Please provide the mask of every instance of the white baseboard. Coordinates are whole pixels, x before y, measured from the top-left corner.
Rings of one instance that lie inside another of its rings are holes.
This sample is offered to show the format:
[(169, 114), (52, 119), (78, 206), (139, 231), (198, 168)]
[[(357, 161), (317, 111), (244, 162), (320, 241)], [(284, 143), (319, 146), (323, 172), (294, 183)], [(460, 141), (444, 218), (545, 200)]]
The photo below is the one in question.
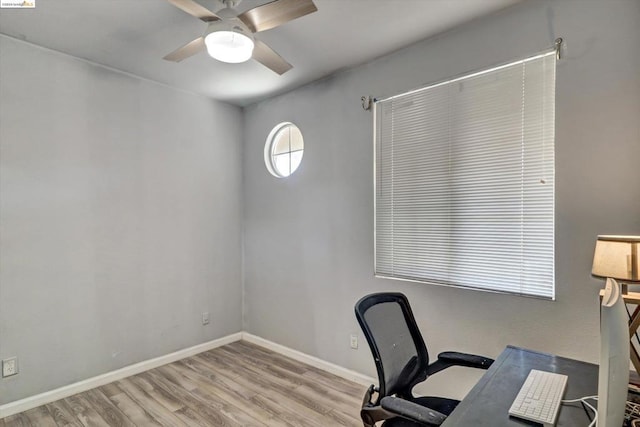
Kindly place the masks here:
[(242, 340), (258, 345), (298, 361), (328, 372), (348, 380), (367, 386), (373, 384), (377, 384), (377, 379), (343, 367), (307, 354), (273, 342), (246, 332), (242, 332)]
[(144, 361), (116, 370), (49, 391), (36, 395), (2, 405), (0, 405), (0, 419), (21, 412), (98, 387), (133, 375), (204, 352), (233, 342), (238, 341), (242, 338), (242, 333), (238, 332), (224, 337), (200, 344), (165, 355)]
[(158, 367), (170, 363), (237, 341), (242, 340), (255, 344), (307, 364), (349, 380), (366, 386), (377, 383), (376, 379), (293, 349), (245, 332), (239, 332), (224, 337), (141, 362), (46, 392), (2, 405), (0, 405), (0, 419), (61, 399)]

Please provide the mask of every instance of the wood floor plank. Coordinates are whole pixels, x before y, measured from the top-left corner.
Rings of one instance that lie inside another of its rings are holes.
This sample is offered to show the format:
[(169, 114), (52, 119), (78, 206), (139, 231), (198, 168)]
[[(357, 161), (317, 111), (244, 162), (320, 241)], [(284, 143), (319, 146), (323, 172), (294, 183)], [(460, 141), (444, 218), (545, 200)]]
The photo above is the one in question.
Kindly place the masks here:
[(179, 386), (188, 391), (191, 391), (197, 388), (197, 385), (186, 377), (173, 367), (173, 364), (167, 364), (169, 365), (164, 365), (156, 369), (158, 370), (162, 375), (175, 384), (179, 385)]
[[(253, 378), (257, 382), (263, 382), (265, 389), (269, 389), (280, 394), (297, 403), (319, 414), (324, 414), (330, 410), (316, 401), (305, 396), (292, 393), (293, 390), (302, 384), (297, 376), (288, 373), (277, 366), (273, 366), (246, 355), (235, 354), (231, 351), (230, 356), (234, 356), (239, 360), (243, 362), (241, 365)], [(222, 347), (216, 350), (225, 351)]]
[(273, 357), (262, 357), (254, 352), (242, 351), (230, 346), (226, 346), (216, 349), (220, 353), (225, 354), (232, 360), (241, 360), (248, 365), (261, 370), (268, 370), (283, 373), (289, 377), (294, 379), (299, 375), (303, 373), (305, 369), (301, 369), (293, 363), (281, 364), (277, 358)]
[(359, 396), (359, 402), (368, 387), (345, 379), (333, 374), (323, 371), (314, 367), (310, 367), (302, 376), (304, 379), (308, 378), (319, 385), (350, 396)]
[(179, 426), (186, 425), (183, 421), (156, 400), (143, 389), (138, 388), (133, 382), (128, 379), (123, 379), (116, 382), (119, 388), (134, 402), (148, 413), (154, 420), (156, 422), (163, 426)]
[(58, 427), (79, 427), (82, 425), (73, 413), (73, 410), (65, 400), (60, 400), (53, 402), (46, 405), (55, 421)]
[(238, 365), (237, 361), (231, 361), (226, 358), (222, 358), (214, 352), (208, 351), (209, 352), (204, 352), (197, 355), (192, 358), (182, 360), (182, 362), (186, 362), (192, 360), (203, 359), (203, 358), (210, 362), (210, 365), (216, 367), (218, 371), (224, 372), (224, 376), (234, 379), (243, 375), (244, 373), (242, 369)]
[(46, 406), (41, 406), (36, 408), (26, 411), (24, 413), (32, 424), (39, 427), (58, 427), (55, 421), (49, 412)]
[[(263, 392), (264, 390), (261, 384), (255, 381), (243, 371), (234, 372), (230, 370), (221, 368), (217, 365), (204, 358), (194, 358), (190, 361), (192, 362), (191, 367), (196, 369), (205, 369), (210, 370), (218, 376), (218, 378), (224, 378), (231, 379), (234, 383), (233, 392), (238, 393), (244, 399), (249, 399), (254, 396)], [(202, 364), (204, 367), (198, 368), (198, 364)], [(224, 380), (220, 382), (224, 384)]]
[(190, 407), (186, 406), (181, 409), (175, 412), (175, 415), (181, 419), (187, 426), (207, 427), (212, 425), (210, 420), (205, 419), (204, 417), (194, 411)]
[(289, 424), (296, 427), (303, 427), (307, 426), (316, 427), (323, 427), (327, 426), (325, 416), (314, 411), (304, 405), (300, 405), (299, 403), (285, 395), (274, 393), (256, 396), (252, 400), (256, 405), (274, 413), (277, 416)]
[[(217, 401), (208, 401), (199, 397), (197, 388), (190, 392), (182, 389), (168, 380), (161, 377), (162, 376), (151, 371), (143, 374), (149, 383), (153, 385), (156, 390), (162, 390), (163, 393), (172, 395), (183, 404), (180, 409), (188, 408), (195, 412), (207, 418), (216, 425), (225, 426), (233, 426), (238, 425), (236, 421), (225, 414), (225, 407), (224, 403)], [(190, 411), (182, 411), (187, 413)]]
[(253, 378), (263, 386), (268, 388), (272, 386), (290, 388), (295, 388), (301, 384), (294, 378), (290, 381), (288, 376), (284, 376), (278, 375), (277, 368), (271, 366), (266, 362), (262, 362), (256, 363), (254, 359), (243, 355), (235, 354), (220, 348), (216, 350), (216, 356), (228, 362), (235, 362), (235, 369), (239, 372), (241, 376), (246, 377)]
[(39, 426), (46, 427), (117, 426), (166, 427), (196, 426), (201, 427), (324, 427), (328, 426), (358, 427), (362, 425), (359, 415), (361, 398), (367, 388), (254, 344), (241, 341), (220, 347), (24, 412), (0, 420), (0, 427)]
[[(196, 361), (192, 358), (189, 363), (181, 364), (182, 363), (167, 365), (179, 369), (185, 370), (183, 374), (190, 377), (195, 381), (198, 381), (204, 392), (229, 402), (232, 402), (246, 412), (248, 412), (252, 417), (262, 421), (264, 425), (273, 426), (288, 426), (286, 422), (277, 419), (277, 413), (266, 411), (262, 408), (255, 405), (251, 399), (260, 393), (265, 392), (264, 388), (260, 386), (250, 379), (241, 376), (235, 375), (236, 384), (233, 389), (227, 389), (225, 394), (219, 387), (220, 385), (217, 379), (212, 382), (207, 382), (211, 377), (205, 377), (200, 372), (207, 369), (213, 369), (213, 367), (209, 368), (198, 367)], [(236, 387), (242, 387), (250, 391), (236, 395)]]
[(155, 400), (171, 412), (174, 412), (184, 407), (185, 403), (171, 393), (162, 388), (160, 388), (150, 382), (146, 373), (142, 373), (129, 378), (138, 388), (142, 389)]
[[(291, 383), (298, 385), (298, 387), (305, 387), (316, 393), (314, 398), (322, 398), (327, 397), (330, 399), (324, 399), (324, 403), (330, 408), (332, 407), (331, 402), (335, 402), (339, 405), (354, 407), (358, 412), (366, 387), (346, 381), (337, 376), (323, 371), (324, 376), (320, 377), (318, 375), (311, 377), (305, 376), (309, 371), (317, 374), (317, 369), (305, 364), (290, 359), (276, 353), (271, 352), (271, 354), (264, 357), (265, 360), (273, 360), (279, 358), (283, 358), (288, 359), (287, 364), (292, 366), (297, 365), (295, 371), (303, 375), (291, 375), (291, 369), (284, 370), (275, 364), (271, 366), (270, 370), (279, 377), (288, 378)], [(243, 346), (254, 346), (248, 343)], [(262, 353), (269, 350), (261, 349)], [(324, 380), (319, 383), (318, 379)]]
[(109, 425), (92, 406), (83, 393), (68, 397), (69, 398), (63, 399), (68, 403), (76, 417), (84, 426), (98, 426), (100, 427)]
[(225, 371), (208, 362), (206, 358), (201, 358), (196, 356), (190, 360), (194, 363), (190, 366), (199, 368), (201, 374), (208, 371), (214, 373), (214, 376), (209, 376), (212, 380), (213, 383), (227, 390), (232, 394), (236, 395), (240, 399), (246, 400), (256, 395), (258, 391), (251, 387), (247, 387), (242, 381), (237, 381), (241, 376), (228, 376)]
[(307, 366), (296, 361), (290, 358), (268, 350), (253, 344), (241, 341), (237, 341), (224, 347), (231, 351), (235, 351), (240, 354), (251, 355), (260, 360), (264, 360), (273, 365), (278, 366), (292, 373), (301, 374), (307, 370)]
[(20, 414), (15, 414), (11, 416), (3, 418), (3, 421), (7, 427), (32, 427), (32, 424), (24, 413), (18, 413)]
[(90, 390), (84, 393), (84, 394), (93, 407), (108, 424), (113, 427), (135, 427), (133, 423), (100, 391), (97, 387), (96, 389)]
[[(328, 393), (322, 393), (303, 385), (294, 390), (294, 394), (305, 396), (307, 399), (317, 401), (319, 405), (325, 408), (329, 408), (329, 411), (323, 413), (333, 412), (334, 418), (347, 420), (351, 419), (357, 421), (359, 420), (360, 405), (357, 403), (353, 403), (346, 399), (341, 399), (339, 395), (332, 395)], [(353, 421), (345, 423), (339, 425), (349, 425)]]
[(115, 395), (121, 394), (122, 390), (114, 383), (110, 383), (99, 387), (99, 388), (102, 393), (109, 398), (110, 398)]
[[(227, 403), (226, 409), (231, 417), (243, 424), (260, 426), (261, 425), (286, 426), (286, 423), (280, 422), (269, 413), (261, 408), (255, 406), (251, 404), (250, 399), (240, 399), (234, 394), (234, 390), (230, 390), (216, 384), (209, 384), (207, 388), (196, 392), (197, 395), (207, 399), (213, 398)], [(245, 418), (246, 414), (251, 418)], [(255, 394), (251, 394), (252, 398)]]
[(240, 351), (235, 348), (228, 346), (227, 346), (216, 349), (218, 353), (225, 356), (231, 360), (242, 361), (243, 363), (239, 366), (250, 367), (260, 370), (265, 370), (280, 373), (289, 378), (296, 384), (298, 380), (297, 378), (305, 371), (300, 365), (290, 359), (284, 364), (279, 362), (277, 357), (265, 357), (253, 352)]
[[(254, 418), (253, 413), (246, 405), (247, 401), (220, 386), (214, 381), (210, 381), (210, 378), (192, 369), (186, 364), (177, 364), (182, 373), (193, 381), (198, 384), (198, 388), (190, 394), (197, 399), (199, 405), (213, 405), (218, 411), (233, 422), (239, 425), (265, 425), (260, 422), (260, 418)], [(192, 409), (198, 409), (192, 405)], [(162, 377), (157, 380), (162, 381)]]
[(121, 391), (121, 393), (112, 395), (110, 399), (120, 410), (124, 414), (137, 426), (146, 426), (157, 427), (161, 426), (146, 410), (146, 409), (138, 405), (125, 393)]
[(293, 359), (282, 354), (272, 351), (268, 349), (246, 341), (238, 341), (225, 348), (232, 350), (235, 350), (240, 352), (244, 351), (257, 356), (292, 372), (300, 374), (310, 369), (311, 366)]

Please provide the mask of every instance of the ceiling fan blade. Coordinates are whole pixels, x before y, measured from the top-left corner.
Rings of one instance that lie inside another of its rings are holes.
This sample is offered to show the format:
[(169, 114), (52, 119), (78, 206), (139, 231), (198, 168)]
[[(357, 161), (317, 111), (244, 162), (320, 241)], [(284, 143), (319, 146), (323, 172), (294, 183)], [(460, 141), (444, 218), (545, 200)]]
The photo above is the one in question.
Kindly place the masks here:
[(204, 37), (199, 37), (165, 56), (163, 59), (170, 61), (179, 62), (187, 58), (196, 54), (205, 49)]
[(273, 71), (280, 75), (294, 67), (285, 60), (277, 53), (264, 43), (256, 39), (252, 57), (254, 59)]
[(316, 11), (318, 10), (312, 0), (276, 0), (269, 3), (256, 7), (237, 16), (253, 33), (271, 29), (292, 20)]
[(187, 13), (205, 22), (210, 22), (220, 20), (218, 16), (204, 7), (192, 0), (166, 0), (170, 3)]

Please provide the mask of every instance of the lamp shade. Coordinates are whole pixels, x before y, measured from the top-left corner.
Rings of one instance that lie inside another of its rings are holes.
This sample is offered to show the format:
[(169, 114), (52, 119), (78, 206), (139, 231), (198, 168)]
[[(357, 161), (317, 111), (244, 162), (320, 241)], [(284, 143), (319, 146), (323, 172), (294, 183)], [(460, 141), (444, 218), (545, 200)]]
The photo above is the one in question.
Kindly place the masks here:
[(248, 36), (240, 32), (231, 30), (213, 31), (205, 36), (205, 44), (209, 55), (214, 58), (220, 61), (230, 63), (240, 63), (249, 60), (252, 56), (254, 45), (253, 40)]
[(640, 236), (620, 236), (600, 235), (597, 240), (595, 250), (592, 269), (592, 274), (596, 276), (611, 278), (623, 281), (632, 282), (640, 282), (640, 258), (638, 255), (640, 251)]

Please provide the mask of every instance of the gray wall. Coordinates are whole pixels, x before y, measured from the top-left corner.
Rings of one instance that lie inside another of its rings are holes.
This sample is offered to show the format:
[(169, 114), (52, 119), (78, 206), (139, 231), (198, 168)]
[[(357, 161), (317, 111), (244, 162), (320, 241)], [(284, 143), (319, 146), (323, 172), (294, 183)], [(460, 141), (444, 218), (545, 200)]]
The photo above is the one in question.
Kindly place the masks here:
[[(598, 357), (598, 290), (603, 284), (589, 275), (595, 236), (600, 233), (640, 233), (640, 0), (554, 1), (533, 0), (396, 53), (246, 109), (243, 116), (238, 108), (132, 77), (0, 36), (0, 358), (19, 356), (21, 374), (0, 381), (0, 404), (38, 393), (238, 331), (244, 329), (262, 337), (373, 376), (374, 366), (363, 340), (358, 351), (349, 350), (349, 333), (360, 332), (353, 315), (353, 303), (365, 293), (395, 289), (407, 293), (432, 353), (450, 349), (497, 355), (507, 342), (596, 362)], [(569, 47), (557, 70), (557, 302), (546, 301), (373, 278), (372, 116), (360, 108), (360, 95), (389, 95), (470, 70), (501, 63), (551, 45), (556, 36), (564, 37)], [(301, 168), (290, 179), (275, 179), (263, 165), (263, 146), (270, 129), (281, 121), (294, 121), (305, 135), (306, 149)], [(456, 368), (430, 380), (431, 387), (460, 398), (480, 374)], [(201, 311), (211, 311), (211, 325), (200, 324)], [(244, 287), (241, 276), (244, 202)]]
[[(599, 336), (598, 291), (604, 283), (589, 276), (596, 234), (640, 234), (640, 0), (576, 1), (533, 1), (520, 4), (451, 32), (246, 109), (244, 162), (245, 290), (244, 327), (249, 332), (346, 367), (374, 375), (374, 365), (363, 338), (357, 351), (349, 349), (349, 333), (360, 332), (353, 314), (353, 304), (366, 293), (395, 289), (408, 294), (432, 355), (452, 349), (496, 356), (509, 343), (594, 362), (598, 360)], [(567, 41), (566, 56), (557, 67), (556, 152), (556, 268), (557, 302), (373, 278), (372, 115), (360, 108), (360, 95), (387, 96), (468, 71), (526, 56), (553, 45), (559, 35)], [(263, 145), (271, 128), (282, 120), (297, 123), (305, 138), (305, 154), (300, 169), (288, 179), (277, 179), (268, 174), (263, 161)], [(481, 374), (457, 369), (430, 379), (430, 387), (460, 398)]]
[[(20, 375), (0, 380), (0, 404), (5, 403), (242, 330), (241, 307), (241, 168), (242, 111), (236, 107), (182, 92), (0, 36), (0, 251), (0, 358), (19, 356)], [(201, 326), (201, 312), (211, 312), (211, 325)]]

